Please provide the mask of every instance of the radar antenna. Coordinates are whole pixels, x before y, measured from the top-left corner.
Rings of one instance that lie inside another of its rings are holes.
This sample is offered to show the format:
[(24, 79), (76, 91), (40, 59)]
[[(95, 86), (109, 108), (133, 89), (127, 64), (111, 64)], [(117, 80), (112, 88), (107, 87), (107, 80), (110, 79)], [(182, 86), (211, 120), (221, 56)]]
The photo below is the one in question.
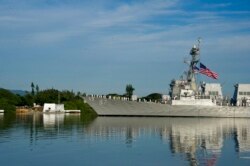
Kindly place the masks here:
[(200, 38), (199, 36), (197, 40), (198, 42), (198, 49), (202, 40), (201, 36)]
[(200, 47), (201, 39), (199, 36), (197, 45), (194, 45), (191, 49), (190, 54), (192, 58), (190, 64), (189, 63), (189, 68), (187, 77), (187, 81), (188, 81), (192, 90), (197, 91), (197, 88), (196, 81), (194, 68), (195, 68), (200, 59)]

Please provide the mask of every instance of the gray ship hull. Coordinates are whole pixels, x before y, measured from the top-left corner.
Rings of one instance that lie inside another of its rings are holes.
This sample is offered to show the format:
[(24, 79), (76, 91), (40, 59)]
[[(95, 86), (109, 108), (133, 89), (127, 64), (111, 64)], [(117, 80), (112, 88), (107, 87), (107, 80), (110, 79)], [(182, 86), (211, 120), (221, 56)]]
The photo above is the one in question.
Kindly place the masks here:
[(96, 111), (99, 116), (138, 116), (161, 117), (226, 117), (235, 118), (233, 117), (242, 118), (250, 118), (250, 107), (246, 107), (224, 106), (194, 106), (176, 105), (164, 104), (148, 102), (142, 102), (128, 101), (108, 99), (102, 98), (97, 98), (87, 97), (83, 99)]

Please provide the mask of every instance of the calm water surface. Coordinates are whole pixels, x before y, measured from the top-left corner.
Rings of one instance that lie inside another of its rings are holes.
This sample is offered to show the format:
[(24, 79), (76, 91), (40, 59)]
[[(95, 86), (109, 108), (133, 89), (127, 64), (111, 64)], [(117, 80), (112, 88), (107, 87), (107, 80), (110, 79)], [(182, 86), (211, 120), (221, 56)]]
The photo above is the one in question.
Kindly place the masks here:
[(0, 166), (19, 166), (72, 165), (76, 166), (81, 165), (149, 165), (222, 165), (250, 165), (250, 119), (236, 119), (218, 118), (214, 119), (200, 118), (160, 118), (126, 117), (99, 117), (90, 121), (79, 115), (56, 115), (52, 114), (12, 115), (0, 115)]

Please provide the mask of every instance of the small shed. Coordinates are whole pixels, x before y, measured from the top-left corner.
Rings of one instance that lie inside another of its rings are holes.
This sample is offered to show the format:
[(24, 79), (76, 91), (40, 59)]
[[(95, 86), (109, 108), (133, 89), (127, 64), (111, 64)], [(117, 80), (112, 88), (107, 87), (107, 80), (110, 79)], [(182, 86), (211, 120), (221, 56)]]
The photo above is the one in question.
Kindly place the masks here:
[(44, 103), (43, 112), (51, 113), (58, 112), (65, 112), (64, 105), (65, 104), (61, 104), (49, 103)]

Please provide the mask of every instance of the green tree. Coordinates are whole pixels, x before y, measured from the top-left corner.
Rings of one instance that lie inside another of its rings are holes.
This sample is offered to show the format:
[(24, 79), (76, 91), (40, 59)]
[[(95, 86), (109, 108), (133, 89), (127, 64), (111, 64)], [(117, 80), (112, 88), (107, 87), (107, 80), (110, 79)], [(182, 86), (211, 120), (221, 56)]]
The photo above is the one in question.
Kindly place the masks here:
[(162, 97), (162, 94), (158, 93), (152, 93), (147, 96), (142, 98), (142, 99), (146, 99), (147, 101), (151, 100), (152, 101), (161, 101)]
[(24, 98), (24, 104), (21, 106), (25, 106), (25, 105), (29, 106), (33, 106), (34, 101), (34, 97), (30, 94), (29, 93), (25, 95)]
[(39, 91), (39, 87), (40, 86), (36, 85), (36, 93), (40, 92)]
[(37, 93), (35, 97), (35, 103), (42, 105), (45, 103), (57, 103), (58, 101), (58, 97), (59, 91), (54, 89), (46, 89), (48, 90), (44, 90)]
[(35, 93), (34, 88), (35, 87), (33, 81), (31, 84), (31, 94), (34, 96)]
[(63, 91), (60, 93), (61, 97), (61, 102), (67, 101), (71, 101), (75, 99), (76, 96), (75, 95), (73, 91), (63, 90), (65, 91)]
[(53, 89), (46, 89), (48, 90), (43, 90), (38, 92), (35, 96), (35, 102), (42, 105), (45, 103), (57, 103), (59, 99), (62, 103), (66, 101), (72, 101), (76, 100), (81, 99), (81, 97), (74, 94), (74, 92), (72, 91), (64, 90), (66, 91), (61, 91)]
[(134, 89), (135, 90), (131, 84), (127, 84), (129, 85), (126, 85), (126, 96), (130, 98), (130, 100), (133, 94)]

